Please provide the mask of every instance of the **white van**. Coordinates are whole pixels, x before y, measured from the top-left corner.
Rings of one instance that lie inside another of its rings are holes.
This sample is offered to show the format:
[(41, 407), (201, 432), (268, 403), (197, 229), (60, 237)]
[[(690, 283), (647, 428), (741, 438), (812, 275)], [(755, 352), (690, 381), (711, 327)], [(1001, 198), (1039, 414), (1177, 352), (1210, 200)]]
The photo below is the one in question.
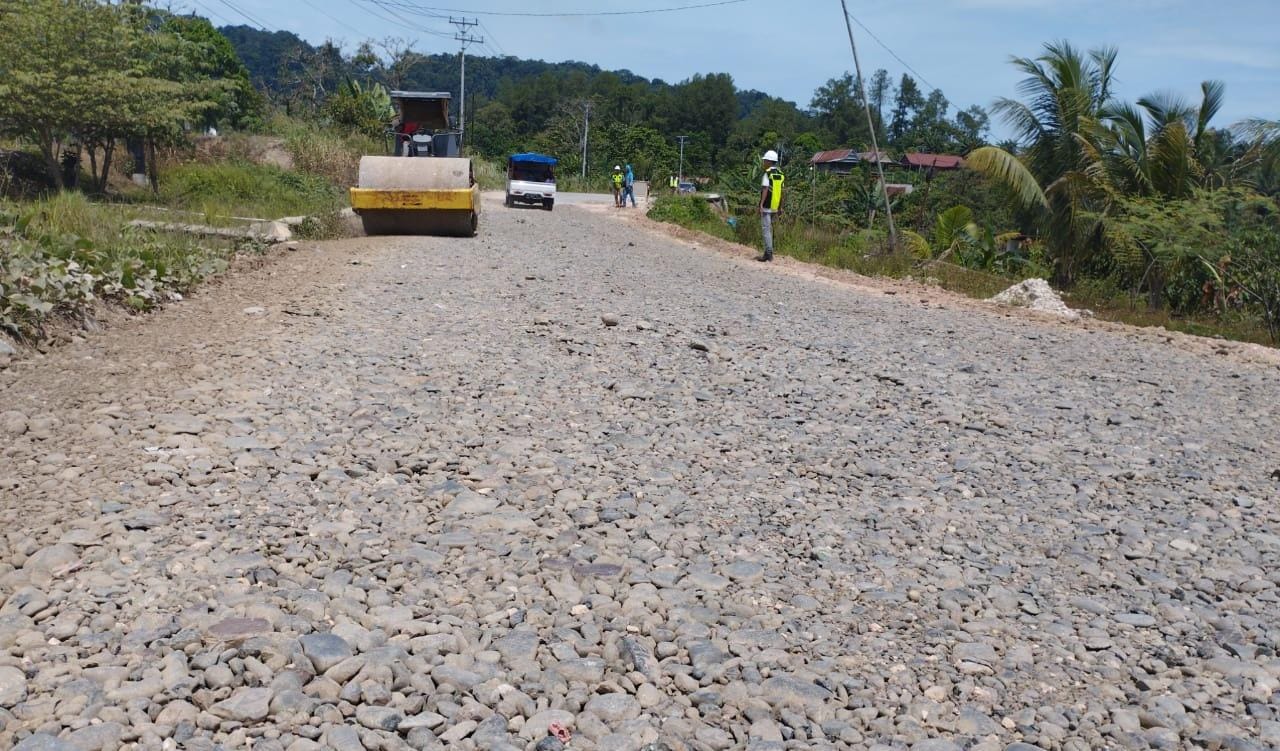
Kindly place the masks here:
[(535, 153), (520, 153), (510, 157), (507, 164), (506, 207), (512, 207), (518, 203), (538, 205), (549, 211), (553, 209), (556, 192), (554, 170), (557, 160), (553, 157)]

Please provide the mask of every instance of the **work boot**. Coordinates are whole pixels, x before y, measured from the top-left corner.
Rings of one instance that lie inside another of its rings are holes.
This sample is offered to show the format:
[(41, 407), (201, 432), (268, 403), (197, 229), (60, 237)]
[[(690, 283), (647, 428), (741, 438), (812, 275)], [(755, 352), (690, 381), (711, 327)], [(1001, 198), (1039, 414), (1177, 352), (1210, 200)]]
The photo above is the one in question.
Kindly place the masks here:
[(754, 259), (759, 262), (771, 262), (773, 259), (771, 254), (764, 254), (759, 256)]

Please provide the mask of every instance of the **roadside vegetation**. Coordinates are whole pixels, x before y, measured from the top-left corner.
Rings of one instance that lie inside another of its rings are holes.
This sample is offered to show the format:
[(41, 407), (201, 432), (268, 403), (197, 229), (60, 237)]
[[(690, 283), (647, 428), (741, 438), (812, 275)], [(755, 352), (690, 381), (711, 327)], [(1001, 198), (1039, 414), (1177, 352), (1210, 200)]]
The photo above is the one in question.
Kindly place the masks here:
[[(250, 226), (251, 220), (309, 216), (295, 231), (302, 237), (332, 237), (346, 231), (338, 212), (346, 205), (345, 187), (354, 181), (359, 155), (378, 148), (373, 139), (349, 122), (302, 120), (279, 116), (251, 83), (230, 42), (205, 20), (135, 4), (110, 4), (86, 0), (23, 0), (0, 15), (0, 179), (0, 332), (18, 341), (37, 342), (49, 336), (55, 321), (89, 325), (102, 303), (142, 312), (179, 297), (239, 259), (263, 254), (263, 242), (213, 237), (135, 226), (136, 219), (164, 225), (198, 224), (220, 228)], [(214, 125), (230, 134), (207, 136), (203, 131)], [(145, 184), (137, 186), (127, 175), (142, 171)], [(132, 162), (139, 151), (146, 163), (140, 171)]]
[[(981, 146), (969, 152), (965, 170), (932, 174), (890, 168), (887, 183), (912, 185), (914, 192), (891, 199), (900, 237), (890, 248), (877, 179), (868, 167), (844, 176), (817, 174), (794, 162), (782, 166), (788, 177), (787, 206), (775, 235), (778, 253), (859, 272), (919, 278), (980, 298), (1028, 277), (1043, 277), (1065, 291), (1070, 303), (1112, 320), (1280, 345), (1280, 182), (1280, 123), (1255, 120), (1220, 129), (1213, 122), (1226, 94), (1220, 82), (1205, 81), (1198, 102), (1185, 102), (1167, 94), (1154, 94), (1131, 104), (1115, 97), (1112, 78), (1118, 54), (1109, 48), (1085, 53), (1065, 43), (1048, 44), (1039, 58), (1012, 61), (1028, 76), (1020, 88), (1027, 100), (998, 99), (995, 110), (1017, 132), (1018, 140), (1001, 146)], [(650, 215), (759, 247), (759, 231), (755, 211), (760, 170), (753, 166), (720, 175), (712, 186), (727, 197), (731, 217), (708, 217), (703, 199), (664, 197)]]
[[(1263, 119), (1223, 125), (1215, 119), (1227, 93), (1219, 82), (1205, 81), (1195, 102), (1155, 93), (1129, 103), (1116, 92), (1117, 52), (1052, 43), (1037, 58), (1012, 61), (1025, 76), (1018, 98), (962, 108), (908, 76), (877, 70), (865, 84), (845, 73), (818, 85), (806, 106), (738, 87), (727, 73), (696, 74), (674, 84), (587, 65), (477, 56), (468, 59), (467, 150), (482, 188), (502, 188), (507, 154), (537, 150), (558, 157), (560, 190), (607, 191), (611, 165), (627, 163), (658, 192), (676, 172), (726, 199), (726, 217), (696, 199), (662, 198), (652, 216), (758, 247), (758, 155), (769, 147), (780, 151), (789, 198), (776, 235), (780, 253), (861, 273), (911, 277), (983, 298), (1029, 276), (1048, 279), (1076, 305), (1119, 320), (1272, 343), (1280, 337), (1280, 123)], [(143, 310), (224, 267), (237, 251), (231, 244), (129, 226), (134, 219), (236, 228), (252, 218), (315, 217), (300, 228), (310, 238), (342, 234), (346, 187), (355, 184), (361, 154), (385, 152), (392, 89), (457, 90), (456, 55), (422, 53), (404, 39), (369, 40), (345, 51), (335, 44), (310, 45), (291, 33), (223, 26), (144, 4), (77, 0), (20, 0), (0, 11), (0, 140), (0, 212), (0, 270), (5, 288), (0, 331), (21, 339), (39, 338), (45, 318), (79, 309), (81, 288)], [(964, 155), (968, 167), (955, 171), (887, 167), (898, 241), (891, 246), (879, 183), (865, 161), (845, 176), (813, 171), (808, 158), (823, 148), (869, 152), (872, 131), (895, 160), (910, 152)], [(32, 286), (41, 257), (67, 274), (92, 273), (94, 281)], [(991, 144), (990, 116), (1001, 117), (1016, 138)], [(116, 284), (138, 279), (119, 270), (135, 262), (146, 284)], [(686, 135), (682, 155), (674, 134)], [(144, 172), (144, 186), (127, 177)]]

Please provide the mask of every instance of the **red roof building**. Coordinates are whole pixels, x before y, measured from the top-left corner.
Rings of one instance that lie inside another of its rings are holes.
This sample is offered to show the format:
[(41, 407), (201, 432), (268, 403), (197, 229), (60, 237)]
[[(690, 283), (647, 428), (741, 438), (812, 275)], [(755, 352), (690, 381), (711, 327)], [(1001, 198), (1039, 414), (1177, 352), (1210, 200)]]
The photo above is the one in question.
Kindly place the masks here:
[(849, 174), (860, 161), (859, 155), (850, 149), (837, 149), (817, 152), (810, 158), (810, 164), (821, 171), (837, 174)]
[(960, 156), (940, 154), (908, 153), (903, 158), (903, 166), (923, 170), (942, 171), (959, 169), (964, 166), (964, 159)]

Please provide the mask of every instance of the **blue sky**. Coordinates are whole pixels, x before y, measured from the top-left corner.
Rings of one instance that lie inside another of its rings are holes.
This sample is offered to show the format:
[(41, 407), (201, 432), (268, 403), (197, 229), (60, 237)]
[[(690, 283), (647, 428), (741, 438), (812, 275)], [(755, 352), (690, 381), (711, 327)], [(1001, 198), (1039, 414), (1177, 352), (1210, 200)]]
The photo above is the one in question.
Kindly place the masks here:
[[(607, 17), (531, 18), (486, 13), (638, 10), (694, 4), (708, 0), (454, 0), (377, 0), (419, 8), (418, 14), (398, 11), (409, 24), (396, 20), (385, 6), (366, 0), (174, 0), (174, 9), (193, 9), (219, 23), (245, 23), (242, 10), (272, 29), (288, 29), (315, 43), (330, 37), (351, 49), (362, 39), (395, 36), (414, 39), (419, 52), (457, 51), (448, 20), (425, 14), (478, 17), (484, 24), (471, 32), (486, 38), (484, 47), (472, 47), (478, 54), (502, 53), (547, 61), (580, 60), (675, 83), (696, 73), (729, 72), (740, 88), (758, 89), (807, 106), (815, 87), (853, 67), (838, 0), (758, 0), (671, 13)], [(1157, 90), (1173, 90), (1195, 100), (1200, 80), (1215, 78), (1227, 82), (1227, 101), (1215, 124), (1223, 127), (1250, 115), (1280, 120), (1280, 0), (1072, 0), (851, 0), (849, 11), (934, 87), (942, 89), (954, 106), (988, 105), (998, 96), (1014, 96), (1019, 75), (1006, 63), (1010, 55), (1035, 56), (1045, 40), (1067, 39), (1084, 48), (1107, 44), (1119, 46), (1119, 95), (1130, 100)], [(858, 26), (854, 27), (865, 71), (884, 67), (897, 77), (906, 69)]]

